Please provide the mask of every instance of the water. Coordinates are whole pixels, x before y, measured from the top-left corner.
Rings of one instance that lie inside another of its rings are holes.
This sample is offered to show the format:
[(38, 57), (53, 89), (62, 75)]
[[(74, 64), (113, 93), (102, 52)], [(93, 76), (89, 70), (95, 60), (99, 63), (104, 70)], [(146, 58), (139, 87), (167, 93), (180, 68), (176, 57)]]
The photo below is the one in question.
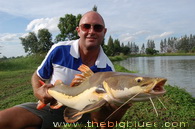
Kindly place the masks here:
[(121, 61), (118, 63), (126, 68), (126, 69), (134, 71), (138, 71), (138, 73), (155, 76), (164, 77), (168, 79), (167, 83), (173, 86), (175, 85), (182, 88), (186, 89), (194, 98), (195, 96), (195, 56), (160, 56), (158, 57), (138, 57), (128, 58), (127, 60)]

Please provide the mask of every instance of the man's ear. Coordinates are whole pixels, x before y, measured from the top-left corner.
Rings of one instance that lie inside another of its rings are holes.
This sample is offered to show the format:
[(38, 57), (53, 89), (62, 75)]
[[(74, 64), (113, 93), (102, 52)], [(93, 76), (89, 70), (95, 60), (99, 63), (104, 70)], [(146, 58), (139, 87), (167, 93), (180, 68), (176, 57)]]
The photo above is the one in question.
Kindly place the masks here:
[(107, 28), (105, 28), (104, 31), (104, 36), (106, 34), (107, 30)]
[(80, 37), (80, 28), (78, 27), (76, 27), (76, 30), (79, 37)]

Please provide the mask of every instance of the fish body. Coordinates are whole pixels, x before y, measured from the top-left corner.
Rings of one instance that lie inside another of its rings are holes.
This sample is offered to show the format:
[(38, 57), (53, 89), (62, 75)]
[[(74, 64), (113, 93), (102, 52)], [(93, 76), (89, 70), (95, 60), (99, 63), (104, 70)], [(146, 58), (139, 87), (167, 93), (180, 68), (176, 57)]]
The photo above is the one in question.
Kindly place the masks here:
[(74, 122), (81, 118), (81, 116), (85, 113), (93, 111), (99, 108), (107, 102), (112, 103), (122, 104), (126, 101), (133, 96), (136, 96), (129, 102), (146, 101), (152, 98), (162, 95), (166, 92), (163, 87), (167, 79), (163, 78), (151, 77), (137, 75), (128, 73), (114, 72), (103, 72), (93, 73), (87, 66), (81, 65), (79, 69), (83, 73), (75, 78), (72, 83), (73, 87), (68, 86), (64, 85), (62, 81), (57, 81), (53, 88), (48, 89), (48, 93), (53, 97), (60, 103), (68, 107), (65, 111), (65, 120), (68, 122)]

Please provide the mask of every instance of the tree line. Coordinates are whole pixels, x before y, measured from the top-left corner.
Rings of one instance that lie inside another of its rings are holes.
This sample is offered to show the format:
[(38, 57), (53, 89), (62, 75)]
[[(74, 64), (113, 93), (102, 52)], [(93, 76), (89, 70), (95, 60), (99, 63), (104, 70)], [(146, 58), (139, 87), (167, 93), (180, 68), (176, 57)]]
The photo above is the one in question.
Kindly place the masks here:
[(195, 53), (195, 35), (190, 34), (190, 36), (188, 36), (186, 35), (180, 38), (173, 37), (166, 39), (166, 38), (163, 40), (161, 40), (160, 45), (160, 51), (163, 53), (177, 53), (175, 52), (180, 53)]
[[(60, 31), (60, 32), (55, 38), (53, 42), (52, 38), (52, 34), (47, 30), (49, 29), (40, 29), (36, 35), (34, 32), (29, 32), (28, 36), (23, 37), (19, 37), (26, 53), (31, 54), (41, 53), (45, 53), (50, 49), (53, 44), (59, 42), (59, 41), (74, 40), (79, 38), (79, 36), (78, 36), (75, 28), (79, 25), (79, 22), (82, 16), (83, 15), (79, 14), (77, 16), (70, 14), (66, 14), (65, 16), (60, 18), (59, 21), (58, 27)], [(155, 49), (155, 44), (154, 40), (148, 40), (145, 47), (145, 44), (142, 45), (141, 48), (134, 42), (129, 42), (126, 44), (122, 43), (117, 39), (113, 39), (110, 35), (108, 41), (106, 44), (104, 39), (102, 46), (105, 52), (108, 56), (113, 56), (121, 54), (127, 55), (128, 54), (148, 54), (153, 55), (159, 53), (159, 51)], [(180, 38), (172, 37), (167, 39), (161, 40), (160, 45), (160, 52), (163, 53), (172, 53), (181, 52), (186, 53), (191, 52), (195, 53), (195, 35), (191, 34), (189, 37), (186, 35)], [(92, 9), (97, 11), (97, 10), (96, 6)]]

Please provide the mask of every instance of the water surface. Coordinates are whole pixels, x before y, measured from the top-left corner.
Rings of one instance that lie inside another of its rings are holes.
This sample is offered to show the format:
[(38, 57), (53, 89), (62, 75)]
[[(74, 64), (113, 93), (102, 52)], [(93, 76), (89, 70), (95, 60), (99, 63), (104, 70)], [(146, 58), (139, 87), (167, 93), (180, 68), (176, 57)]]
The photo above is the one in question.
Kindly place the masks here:
[(161, 56), (157, 57), (132, 57), (127, 59), (127, 60), (121, 61), (118, 63), (126, 68), (126, 69), (134, 71), (138, 71), (138, 73), (144, 74), (148, 75), (147, 74), (154, 76), (157, 76), (164, 77), (168, 79), (167, 83), (173, 86), (175, 85), (185, 89), (194, 97), (195, 97), (195, 56)]

